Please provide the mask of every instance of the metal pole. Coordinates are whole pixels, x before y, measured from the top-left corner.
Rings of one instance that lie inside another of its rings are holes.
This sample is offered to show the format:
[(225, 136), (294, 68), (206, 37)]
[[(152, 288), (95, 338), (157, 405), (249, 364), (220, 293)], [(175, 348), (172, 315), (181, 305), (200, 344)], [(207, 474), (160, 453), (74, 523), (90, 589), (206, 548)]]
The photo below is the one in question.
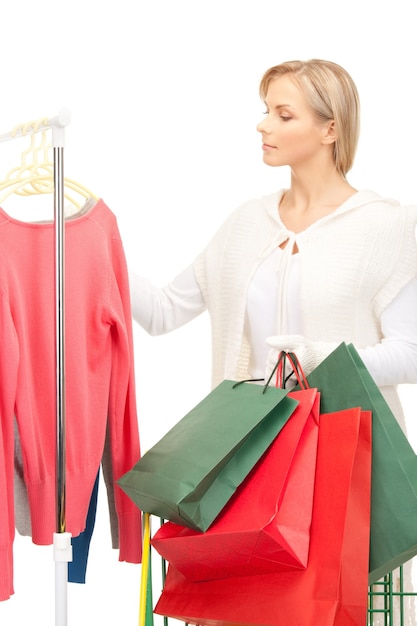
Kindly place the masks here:
[(65, 276), (64, 271), (65, 241), (63, 195), (63, 147), (54, 147), (54, 191), (55, 239), (55, 298), (56, 314), (55, 321), (56, 343), (56, 406), (57, 424), (56, 457), (57, 493), (56, 530), (60, 533), (66, 530), (65, 506), (66, 502), (66, 454), (65, 437), (66, 431), (65, 396)]
[(66, 532), (66, 411), (65, 366), (65, 226), (64, 203), (64, 135), (63, 124), (58, 124), (53, 130), (54, 172), (54, 212), (55, 234), (55, 309), (56, 363), (56, 500), (57, 507), (56, 514), (56, 532), (54, 536), (55, 584), (55, 626), (67, 626), (67, 600), (68, 562), (72, 560), (71, 535)]

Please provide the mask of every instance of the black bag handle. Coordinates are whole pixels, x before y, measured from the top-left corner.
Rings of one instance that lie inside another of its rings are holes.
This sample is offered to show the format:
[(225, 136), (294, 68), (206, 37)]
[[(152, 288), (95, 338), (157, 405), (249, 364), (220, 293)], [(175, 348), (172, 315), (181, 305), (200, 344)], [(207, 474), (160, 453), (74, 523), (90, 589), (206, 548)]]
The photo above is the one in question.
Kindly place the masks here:
[[(274, 375), (277, 375), (277, 387), (285, 388), (288, 381), (293, 374), (295, 374), (298, 383), (302, 389), (308, 389), (309, 385), (301, 365), (295, 353), (291, 352), (281, 351), (278, 356), (277, 361), (268, 379), (263, 388), (262, 394), (266, 392)], [(246, 379), (233, 383), (232, 389), (244, 383), (257, 382), (264, 382), (266, 378), (259, 378), (257, 379)], [(285, 372), (285, 368), (287, 361), (291, 367), (291, 371), (287, 376)]]

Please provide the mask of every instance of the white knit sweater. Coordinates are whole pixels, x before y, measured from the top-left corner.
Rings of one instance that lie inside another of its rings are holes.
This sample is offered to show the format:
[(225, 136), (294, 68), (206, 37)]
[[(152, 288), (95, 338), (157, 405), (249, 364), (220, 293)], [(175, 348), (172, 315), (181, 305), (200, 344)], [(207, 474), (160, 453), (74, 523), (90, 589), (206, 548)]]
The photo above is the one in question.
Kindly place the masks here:
[[(416, 240), (417, 206), (402, 206), (394, 200), (386, 199), (371, 191), (358, 191), (335, 211), (296, 235), (286, 229), (279, 216), (278, 207), (283, 190), (273, 194), (247, 202), (235, 210), (220, 228), (194, 263), (195, 276), (202, 292), (211, 318), (213, 350), (213, 385), (226, 378), (237, 380), (248, 378), (249, 346), (244, 336), (246, 297), (250, 282), (257, 268), (267, 254), (289, 238), (298, 247), (301, 279), (300, 289), (302, 334), (314, 341), (339, 342), (345, 341), (363, 349), (381, 341), (380, 315), (405, 285), (417, 276), (417, 249)], [(383, 393), (397, 414), (401, 411), (393, 390), (384, 388)]]

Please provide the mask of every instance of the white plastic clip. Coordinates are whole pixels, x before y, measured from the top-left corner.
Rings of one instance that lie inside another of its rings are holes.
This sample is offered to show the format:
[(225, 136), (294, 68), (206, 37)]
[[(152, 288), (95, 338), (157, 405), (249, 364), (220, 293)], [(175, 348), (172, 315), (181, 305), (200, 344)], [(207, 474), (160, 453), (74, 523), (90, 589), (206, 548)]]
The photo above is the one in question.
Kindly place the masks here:
[(71, 112), (67, 109), (61, 109), (57, 116), (49, 120), (48, 124), (52, 127), (52, 143), (53, 147), (64, 147), (65, 127), (71, 123)]
[(71, 533), (65, 532), (61, 533), (54, 533), (53, 538), (53, 557), (55, 562), (72, 562), (72, 556)]

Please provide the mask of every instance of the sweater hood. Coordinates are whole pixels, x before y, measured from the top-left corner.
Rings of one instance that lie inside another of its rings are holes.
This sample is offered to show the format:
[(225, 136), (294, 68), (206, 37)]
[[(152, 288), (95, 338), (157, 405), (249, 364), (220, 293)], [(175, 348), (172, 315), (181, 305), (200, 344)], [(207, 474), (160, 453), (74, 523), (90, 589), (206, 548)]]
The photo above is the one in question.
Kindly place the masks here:
[[(328, 219), (341, 214), (361, 207), (373, 203), (377, 204), (381, 203), (385, 204), (389, 204), (393, 206), (400, 206), (400, 203), (396, 199), (384, 198), (377, 193), (371, 190), (360, 190), (355, 193), (343, 203), (335, 210), (321, 220)], [(263, 197), (261, 200), (263, 206), (270, 217), (275, 221), (282, 225), (277, 207), (283, 195), (288, 189), (281, 189), (279, 191)]]

